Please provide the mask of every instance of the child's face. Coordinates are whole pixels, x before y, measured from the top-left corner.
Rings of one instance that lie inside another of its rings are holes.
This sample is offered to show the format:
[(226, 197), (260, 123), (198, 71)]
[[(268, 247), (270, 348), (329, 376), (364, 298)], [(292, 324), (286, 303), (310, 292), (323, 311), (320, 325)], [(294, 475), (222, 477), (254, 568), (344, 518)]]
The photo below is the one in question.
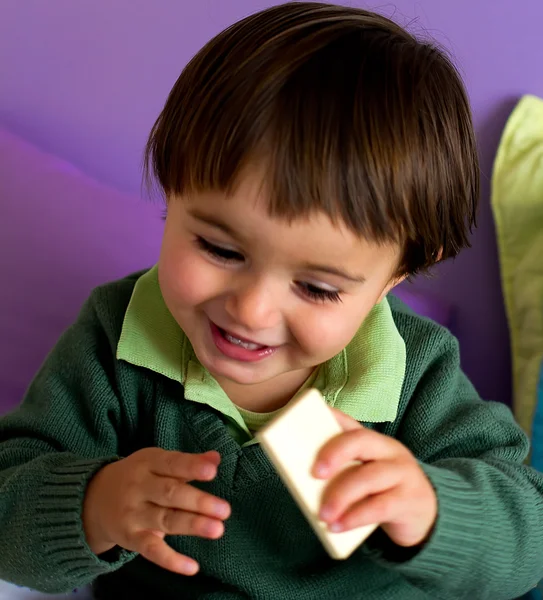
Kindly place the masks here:
[(166, 305), (189, 339), (199, 360), (218, 380), (232, 384), (258, 384), (275, 379), (277, 385), (299, 375), (298, 386), (313, 368), (339, 353), (350, 341), (371, 309), (397, 282), (394, 278), (400, 258), (400, 247), (378, 245), (359, 238), (343, 227), (333, 225), (327, 216), (319, 214), (289, 223), (269, 216), (265, 199), (255, 181), (245, 178), (233, 196), (227, 197), (222, 192), (208, 192), (188, 197), (170, 199), (159, 265), (159, 281)]

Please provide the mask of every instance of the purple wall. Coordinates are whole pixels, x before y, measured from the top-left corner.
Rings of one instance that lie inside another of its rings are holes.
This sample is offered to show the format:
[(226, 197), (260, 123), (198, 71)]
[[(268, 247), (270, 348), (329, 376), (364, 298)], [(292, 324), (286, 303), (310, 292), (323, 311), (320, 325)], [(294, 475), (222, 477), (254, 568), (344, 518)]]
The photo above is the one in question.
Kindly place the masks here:
[[(0, 124), (69, 160), (96, 178), (129, 192), (139, 193), (141, 151), (146, 135), (183, 65), (207, 39), (238, 18), (275, 2), (260, 0), (98, 0), (2, 0), (0, 27)], [(459, 305), (457, 328), (466, 369), (484, 396), (507, 401), (510, 393), (508, 339), (502, 304), (492, 221), (488, 201), (488, 184), (494, 152), (506, 117), (519, 96), (528, 93), (543, 95), (543, 78), (540, 67), (543, 56), (543, 1), (534, 0), (398, 0), (392, 4), (383, 4), (379, 10), (418, 31), (424, 30), (450, 48), (464, 75), (472, 99), (481, 148), (484, 188), (480, 223), (472, 249), (452, 264), (446, 265), (433, 280), (416, 282), (419, 288), (429, 289)], [(349, 0), (351, 5), (370, 6), (362, 1)]]

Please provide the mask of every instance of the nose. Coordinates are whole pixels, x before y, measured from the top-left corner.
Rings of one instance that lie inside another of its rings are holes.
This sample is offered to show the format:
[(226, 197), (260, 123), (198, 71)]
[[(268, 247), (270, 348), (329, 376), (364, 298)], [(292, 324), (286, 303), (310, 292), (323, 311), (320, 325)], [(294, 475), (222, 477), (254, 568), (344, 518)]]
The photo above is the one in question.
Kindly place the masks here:
[(235, 323), (245, 328), (249, 331), (254, 331), (272, 328), (278, 325), (280, 321), (280, 312), (277, 300), (272, 292), (271, 286), (268, 282), (255, 280), (254, 278), (250, 278), (246, 281), (240, 282), (240, 285), (227, 297), (226, 304), (226, 311)]

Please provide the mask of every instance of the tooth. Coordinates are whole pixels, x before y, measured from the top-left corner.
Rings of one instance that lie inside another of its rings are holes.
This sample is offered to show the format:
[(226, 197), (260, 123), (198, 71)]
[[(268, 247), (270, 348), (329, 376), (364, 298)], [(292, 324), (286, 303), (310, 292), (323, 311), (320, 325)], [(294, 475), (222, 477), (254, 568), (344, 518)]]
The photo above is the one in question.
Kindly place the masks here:
[(237, 345), (244, 348), (248, 350), (255, 350), (260, 347), (259, 346), (259, 345), (243, 341), (230, 335), (230, 334), (226, 333), (225, 336), (228, 341), (235, 345)]

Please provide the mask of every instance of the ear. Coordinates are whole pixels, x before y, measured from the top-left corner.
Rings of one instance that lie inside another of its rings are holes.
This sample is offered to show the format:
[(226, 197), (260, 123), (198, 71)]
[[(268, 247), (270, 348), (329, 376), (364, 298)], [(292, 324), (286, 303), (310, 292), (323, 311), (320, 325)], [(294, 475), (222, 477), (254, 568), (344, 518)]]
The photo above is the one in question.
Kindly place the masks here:
[(402, 274), (404, 275), (399, 275), (392, 278), (382, 292), (378, 299), (377, 303), (380, 303), (391, 290), (401, 283), (407, 278), (407, 274)]

